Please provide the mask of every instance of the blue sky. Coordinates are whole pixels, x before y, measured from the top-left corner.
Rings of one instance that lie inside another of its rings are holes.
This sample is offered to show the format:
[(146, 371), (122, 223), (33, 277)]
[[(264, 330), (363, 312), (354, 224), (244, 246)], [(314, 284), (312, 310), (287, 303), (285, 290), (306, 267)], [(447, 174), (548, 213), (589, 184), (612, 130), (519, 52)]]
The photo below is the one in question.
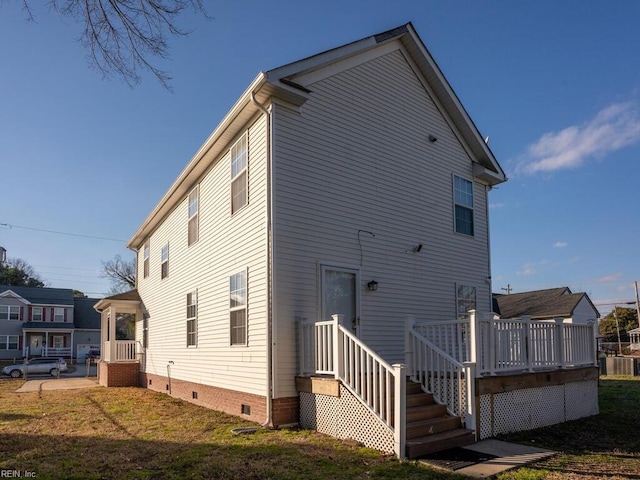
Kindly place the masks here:
[(51, 287), (76, 288), (96, 297), (109, 291), (108, 281), (100, 278), (101, 260), (132, 256), (124, 245), (189, 160), (257, 73), (411, 21), (496, 155), (511, 180), (491, 191), (491, 237), (494, 292), (510, 284), (514, 292), (563, 286), (588, 293), (597, 304), (634, 300), (633, 280), (640, 280), (638, 189), (640, 178), (640, 63), (638, 59), (640, 2), (364, 1), (235, 1), (205, 1), (211, 22), (187, 12), (179, 22), (193, 33), (171, 42), (171, 59), (155, 63), (172, 74), (174, 93), (167, 92), (150, 74), (134, 89), (119, 80), (104, 80), (90, 67), (78, 42), (81, 26), (37, 7), (37, 23), (26, 23), (19, 2), (4, 2), (0, 12), (0, 225), (0, 243), (11, 257), (27, 259)]

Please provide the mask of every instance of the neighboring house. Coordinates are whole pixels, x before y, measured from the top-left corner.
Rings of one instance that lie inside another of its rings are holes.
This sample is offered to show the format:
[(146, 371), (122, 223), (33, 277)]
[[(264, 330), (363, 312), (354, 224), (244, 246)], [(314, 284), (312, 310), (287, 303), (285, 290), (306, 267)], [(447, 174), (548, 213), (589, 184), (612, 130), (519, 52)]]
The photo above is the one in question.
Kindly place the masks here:
[(84, 298), (74, 298), (72, 289), (7, 286), (0, 286), (0, 359), (19, 359), (26, 356), (32, 357), (43, 356), (58, 356), (83, 359), (90, 348), (100, 348), (100, 317), (92, 307), (98, 299)]
[[(468, 325), (470, 309), (489, 312), (492, 306), (489, 252), (488, 194), (492, 187), (506, 180), (504, 172), (410, 23), (398, 28), (259, 74), (194, 156), (127, 244), (137, 252), (137, 290), (98, 301), (95, 308), (102, 312), (103, 343), (100, 382), (106, 386), (134, 383), (271, 426), (299, 423), (337, 436), (356, 438), (369, 446), (411, 457), (434, 448), (402, 443), (419, 432), (403, 435), (405, 370), (390, 366), (419, 353), (420, 339), (408, 350), (407, 341), (416, 331), (409, 315), (428, 324)], [(121, 312), (136, 314), (136, 341), (115, 340), (115, 320)], [(456, 415), (465, 415), (464, 440), (468, 442), (483, 415), (461, 412), (458, 405), (448, 409)], [(413, 380), (421, 376), (422, 390), (434, 389), (423, 380), (428, 369), (417, 356), (407, 364)], [(337, 380), (317, 382), (316, 374), (335, 375)], [(444, 377), (472, 381), (472, 372)], [(436, 436), (439, 449), (456, 444)], [(498, 405), (497, 401), (478, 397), (478, 405)], [(491, 426), (476, 430), (484, 434), (498, 431)], [(458, 370), (467, 359), (448, 363)], [(564, 420), (564, 399), (556, 408)], [(477, 394), (494, 395), (489, 386)], [(454, 341), (472, 338), (461, 332)], [(487, 366), (479, 363), (478, 372), (485, 373)], [(455, 345), (461, 353), (467, 345)]]
[(590, 321), (595, 321), (601, 316), (586, 293), (572, 293), (568, 286), (549, 289), (509, 294), (494, 294), (494, 311), (500, 318), (513, 318), (527, 316), (534, 320), (552, 320), (558, 318), (563, 318), (565, 322), (584, 324)]
[(640, 351), (640, 328), (637, 328), (633, 329), (628, 331), (628, 332), (630, 339), (630, 349), (633, 353), (634, 352)]

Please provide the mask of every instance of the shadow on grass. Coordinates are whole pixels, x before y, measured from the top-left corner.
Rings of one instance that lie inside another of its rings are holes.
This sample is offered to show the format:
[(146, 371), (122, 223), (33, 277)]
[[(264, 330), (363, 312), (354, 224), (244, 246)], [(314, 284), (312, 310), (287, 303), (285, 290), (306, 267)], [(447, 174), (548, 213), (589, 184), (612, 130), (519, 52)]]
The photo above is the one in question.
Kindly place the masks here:
[(452, 479), (461, 477), (435, 471), (410, 463), (358, 454), (346, 449), (342, 451), (329, 446), (282, 441), (256, 445), (240, 439), (238, 444), (186, 443), (136, 439), (113, 439), (96, 436), (90, 437), (19, 434), (8, 434), (0, 437), (0, 449), (3, 453), (0, 463), (0, 470), (23, 471), (34, 472), (39, 479), (96, 479), (115, 478), (138, 479), (175, 479), (196, 478), (219, 479), (297, 479), (380, 478), (393, 479), (398, 478), (417, 479), (421, 478)]
[(34, 417), (32, 415), (22, 414), (12, 414), (4, 413), (0, 412), (0, 422), (6, 422), (29, 419)]

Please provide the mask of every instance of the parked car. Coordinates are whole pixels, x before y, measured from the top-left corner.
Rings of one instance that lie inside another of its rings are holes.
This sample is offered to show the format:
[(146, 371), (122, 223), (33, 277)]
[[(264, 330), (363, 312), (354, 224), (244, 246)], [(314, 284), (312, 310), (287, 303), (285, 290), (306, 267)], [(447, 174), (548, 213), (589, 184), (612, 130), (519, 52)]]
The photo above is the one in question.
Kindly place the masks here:
[(10, 365), (3, 368), (1, 372), (14, 378), (23, 377), (26, 369), (27, 375), (47, 373), (53, 376), (57, 376), (60, 372), (64, 372), (68, 371), (67, 362), (62, 358), (52, 358), (42, 357), (30, 359), (27, 363)]
[(92, 349), (85, 355), (85, 359), (98, 360), (100, 359), (100, 350), (96, 349)]

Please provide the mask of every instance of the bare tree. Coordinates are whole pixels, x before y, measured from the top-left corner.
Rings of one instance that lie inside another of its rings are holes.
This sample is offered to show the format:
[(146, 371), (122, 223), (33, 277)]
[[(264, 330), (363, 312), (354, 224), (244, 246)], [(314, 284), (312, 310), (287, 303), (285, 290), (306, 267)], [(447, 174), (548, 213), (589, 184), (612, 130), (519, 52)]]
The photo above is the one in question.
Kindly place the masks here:
[[(190, 8), (208, 18), (203, 0), (49, 0), (48, 5), (56, 12), (85, 25), (79, 41), (87, 50), (90, 63), (105, 77), (110, 77), (115, 74), (121, 77), (132, 87), (141, 81), (141, 71), (151, 71), (164, 87), (171, 91), (170, 83), (171, 78), (168, 73), (154, 66), (151, 62), (152, 57), (163, 59), (168, 57), (169, 48), (168, 39), (174, 36), (185, 36), (190, 33), (177, 27), (177, 18), (185, 9)], [(30, 0), (22, 0), (23, 10), (30, 21), (35, 19)]]
[(128, 261), (122, 259), (120, 255), (116, 255), (113, 260), (106, 261), (102, 261), (103, 268), (101, 273), (101, 277), (110, 279), (111, 283), (111, 294), (121, 293), (135, 288), (136, 282), (136, 269), (135, 258)]

